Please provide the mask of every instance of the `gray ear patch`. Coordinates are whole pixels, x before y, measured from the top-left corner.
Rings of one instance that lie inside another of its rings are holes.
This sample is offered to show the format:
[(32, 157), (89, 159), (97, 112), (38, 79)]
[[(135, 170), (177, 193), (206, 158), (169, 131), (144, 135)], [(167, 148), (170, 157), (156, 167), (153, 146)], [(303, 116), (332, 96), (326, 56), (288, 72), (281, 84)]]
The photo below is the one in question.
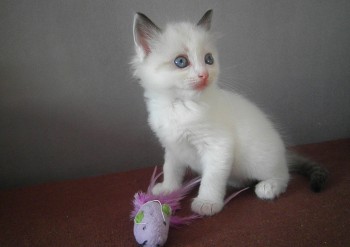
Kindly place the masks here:
[(151, 49), (149, 44), (150, 40), (152, 40), (156, 36), (161, 33), (161, 29), (156, 25), (145, 15), (141, 13), (137, 13), (134, 18), (134, 25), (133, 29), (134, 39), (136, 45), (143, 50), (144, 54), (147, 55), (151, 52)]
[(144, 14), (143, 13), (137, 12), (136, 17), (137, 15), (138, 25), (139, 23), (138, 27), (146, 31), (150, 31), (153, 32), (155, 31), (161, 33), (161, 29), (155, 24)]
[(197, 24), (197, 26), (199, 26), (203, 28), (208, 31), (208, 29), (209, 31), (211, 27), (211, 23), (213, 12), (213, 10), (211, 9), (207, 11), (200, 20)]

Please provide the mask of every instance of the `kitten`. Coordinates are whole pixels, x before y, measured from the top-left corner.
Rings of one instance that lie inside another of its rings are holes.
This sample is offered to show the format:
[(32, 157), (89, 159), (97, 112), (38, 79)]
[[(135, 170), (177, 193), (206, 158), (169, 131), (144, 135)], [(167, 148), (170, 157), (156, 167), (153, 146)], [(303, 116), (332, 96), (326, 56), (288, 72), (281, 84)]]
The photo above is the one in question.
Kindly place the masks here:
[(187, 167), (202, 175), (202, 179), (198, 195), (192, 203), (192, 211), (202, 215), (213, 215), (223, 209), (226, 186), (242, 187), (248, 185), (253, 181), (258, 181), (255, 187), (255, 194), (262, 199), (273, 199), (285, 191), (290, 177), (289, 170), (296, 170), (311, 178), (312, 186), (315, 191), (323, 188), (327, 175), (325, 170), (311, 162), (296, 156), (290, 160), (296, 161), (288, 166), (286, 148), (279, 134), (265, 114), (252, 103), (241, 95), (220, 89), (217, 83), (219, 72), (218, 53), (215, 47), (215, 37), (210, 33), (212, 10), (208, 10), (196, 25), (189, 23), (182, 23), (168, 24), (163, 31), (143, 14), (139, 13), (135, 15), (133, 28), (136, 54), (132, 62), (135, 77), (139, 79), (144, 91), (149, 117), (149, 124), (159, 139), (165, 150), (164, 181), (156, 185), (152, 193), (156, 194), (170, 192), (180, 187)]

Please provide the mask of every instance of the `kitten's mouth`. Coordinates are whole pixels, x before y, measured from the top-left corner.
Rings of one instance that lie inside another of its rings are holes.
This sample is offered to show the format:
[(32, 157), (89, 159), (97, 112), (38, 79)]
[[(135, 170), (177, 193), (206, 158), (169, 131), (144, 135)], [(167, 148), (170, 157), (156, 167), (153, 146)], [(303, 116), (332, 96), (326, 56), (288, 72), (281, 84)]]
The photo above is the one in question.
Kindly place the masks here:
[(208, 78), (204, 78), (206, 79), (201, 80), (194, 85), (194, 89), (199, 90), (197, 91), (202, 91), (209, 85), (209, 81)]

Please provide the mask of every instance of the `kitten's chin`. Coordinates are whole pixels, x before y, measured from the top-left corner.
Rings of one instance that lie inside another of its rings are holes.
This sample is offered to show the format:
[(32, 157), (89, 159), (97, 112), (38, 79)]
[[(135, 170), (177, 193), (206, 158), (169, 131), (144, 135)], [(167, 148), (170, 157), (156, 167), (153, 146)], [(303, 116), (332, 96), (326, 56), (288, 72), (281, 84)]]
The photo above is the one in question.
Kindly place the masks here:
[(205, 90), (209, 85), (210, 81), (209, 83), (209, 80), (204, 80), (200, 81), (194, 85), (194, 90), (201, 91)]
[[(185, 85), (181, 87), (174, 86), (172, 87), (162, 87), (158, 85), (151, 83), (149, 84), (145, 83), (141, 83), (141, 85), (144, 89), (147, 95), (152, 95), (152, 97), (156, 97), (172, 99), (187, 100), (196, 100), (205, 92), (211, 89), (215, 83), (213, 80), (204, 80)], [(164, 82), (163, 85), (167, 85)]]
[(185, 100), (197, 100), (201, 95), (209, 90), (214, 87), (214, 82), (209, 80), (204, 82), (199, 82), (184, 90), (179, 90), (178, 93), (178, 98), (181, 98)]

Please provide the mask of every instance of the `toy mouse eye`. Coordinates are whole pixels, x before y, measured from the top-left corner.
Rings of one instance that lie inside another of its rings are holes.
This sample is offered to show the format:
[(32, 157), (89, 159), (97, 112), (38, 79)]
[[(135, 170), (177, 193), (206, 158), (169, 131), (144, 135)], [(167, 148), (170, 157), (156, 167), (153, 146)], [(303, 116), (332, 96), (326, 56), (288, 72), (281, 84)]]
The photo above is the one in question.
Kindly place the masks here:
[(214, 59), (211, 53), (209, 53), (205, 55), (205, 63), (209, 65), (212, 65), (214, 63)]
[(189, 64), (189, 62), (187, 58), (183, 56), (178, 56), (174, 61), (175, 65), (179, 68), (184, 68), (188, 66)]

